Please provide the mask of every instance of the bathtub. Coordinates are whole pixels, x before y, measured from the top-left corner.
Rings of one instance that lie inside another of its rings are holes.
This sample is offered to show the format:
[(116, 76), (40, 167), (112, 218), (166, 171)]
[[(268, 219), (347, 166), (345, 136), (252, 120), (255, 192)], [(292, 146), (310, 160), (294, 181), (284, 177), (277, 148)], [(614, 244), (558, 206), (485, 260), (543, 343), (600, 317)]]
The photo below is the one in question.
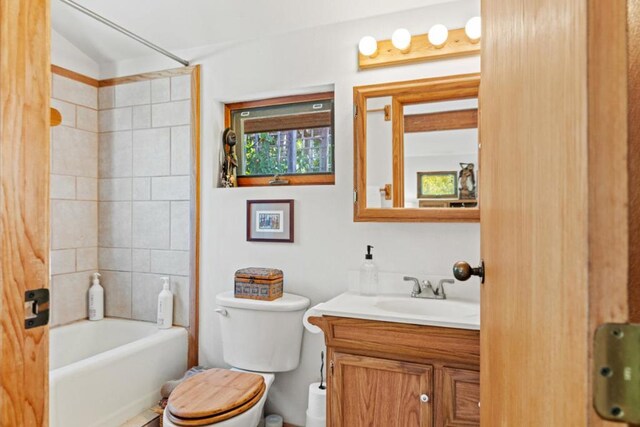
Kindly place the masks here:
[(168, 380), (180, 378), (187, 368), (187, 331), (179, 326), (160, 331), (154, 323), (109, 318), (98, 321), (82, 321), (50, 329), (50, 427), (107, 427), (118, 426), (128, 419), (153, 406), (158, 402), (160, 386)]

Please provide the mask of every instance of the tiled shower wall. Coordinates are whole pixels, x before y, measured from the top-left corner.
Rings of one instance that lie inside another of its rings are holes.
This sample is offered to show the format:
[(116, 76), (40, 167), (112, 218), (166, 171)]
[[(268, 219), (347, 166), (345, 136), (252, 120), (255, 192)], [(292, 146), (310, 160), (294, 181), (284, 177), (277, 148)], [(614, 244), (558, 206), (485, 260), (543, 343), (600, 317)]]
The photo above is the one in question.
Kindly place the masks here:
[(174, 324), (189, 326), (189, 288), (191, 267), (190, 242), (191, 167), (190, 112), (191, 76), (187, 75), (149, 80), (97, 88), (54, 74), (52, 106), (61, 112), (64, 122), (52, 131), (51, 209), (52, 237), (51, 267), (52, 281), (52, 326), (87, 318), (87, 293), (92, 273), (99, 269), (105, 291), (105, 315), (155, 322), (157, 297), (161, 289), (160, 277), (169, 275), (174, 296)]
[(87, 317), (87, 291), (92, 273), (98, 269), (98, 200), (97, 187), (98, 165), (98, 135), (97, 88), (62, 76), (53, 75), (51, 105), (62, 113), (62, 124), (52, 129), (50, 189), (51, 207), (51, 269), (52, 327)]
[(174, 323), (187, 327), (189, 316), (190, 244), (191, 157), (190, 148), (190, 111), (191, 75), (141, 81), (100, 88), (99, 93), (99, 232), (99, 263), (106, 294), (106, 315), (140, 320), (155, 321), (158, 294), (161, 290), (161, 276), (170, 276), (174, 300)]

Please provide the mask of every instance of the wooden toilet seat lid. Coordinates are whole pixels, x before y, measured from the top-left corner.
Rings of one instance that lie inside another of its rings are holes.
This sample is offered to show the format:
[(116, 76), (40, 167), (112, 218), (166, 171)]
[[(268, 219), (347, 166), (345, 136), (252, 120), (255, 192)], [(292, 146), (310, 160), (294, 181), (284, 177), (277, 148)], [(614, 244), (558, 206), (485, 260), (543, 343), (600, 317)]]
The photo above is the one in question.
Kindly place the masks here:
[(179, 385), (170, 395), (166, 409), (168, 417), (174, 424), (184, 426), (197, 426), (216, 423), (240, 414), (254, 406), (263, 395), (266, 389), (264, 379), (261, 375), (224, 369), (210, 369), (187, 379)]

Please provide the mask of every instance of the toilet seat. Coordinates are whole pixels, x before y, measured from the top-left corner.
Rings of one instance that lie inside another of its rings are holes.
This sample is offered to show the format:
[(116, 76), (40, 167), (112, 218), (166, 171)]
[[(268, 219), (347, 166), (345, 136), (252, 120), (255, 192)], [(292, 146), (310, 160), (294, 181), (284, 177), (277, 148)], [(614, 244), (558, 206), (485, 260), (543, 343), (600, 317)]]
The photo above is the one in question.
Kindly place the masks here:
[(215, 424), (243, 413), (253, 407), (264, 395), (267, 386), (262, 375), (225, 369), (210, 369), (187, 379), (172, 392), (165, 410), (168, 419), (174, 424), (180, 426), (199, 426)]

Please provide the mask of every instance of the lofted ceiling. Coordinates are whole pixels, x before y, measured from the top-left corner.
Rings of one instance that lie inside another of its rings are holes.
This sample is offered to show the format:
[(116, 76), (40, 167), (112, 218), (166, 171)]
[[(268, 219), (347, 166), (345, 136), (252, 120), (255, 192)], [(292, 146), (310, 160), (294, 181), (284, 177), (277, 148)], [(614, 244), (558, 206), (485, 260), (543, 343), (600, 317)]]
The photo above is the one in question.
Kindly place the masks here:
[[(224, 0), (75, 0), (80, 4), (109, 19), (160, 46), (173, 51), (227, 42), (234, 42), (290, 32), (302, 29), (339, 23), (442, 3), (449, 0)], [(101, 63), (123, 60), (148, 55), (149, 49), (81, 13), (57, 0), (51, 0), (52, 28), (94, 60)]]

